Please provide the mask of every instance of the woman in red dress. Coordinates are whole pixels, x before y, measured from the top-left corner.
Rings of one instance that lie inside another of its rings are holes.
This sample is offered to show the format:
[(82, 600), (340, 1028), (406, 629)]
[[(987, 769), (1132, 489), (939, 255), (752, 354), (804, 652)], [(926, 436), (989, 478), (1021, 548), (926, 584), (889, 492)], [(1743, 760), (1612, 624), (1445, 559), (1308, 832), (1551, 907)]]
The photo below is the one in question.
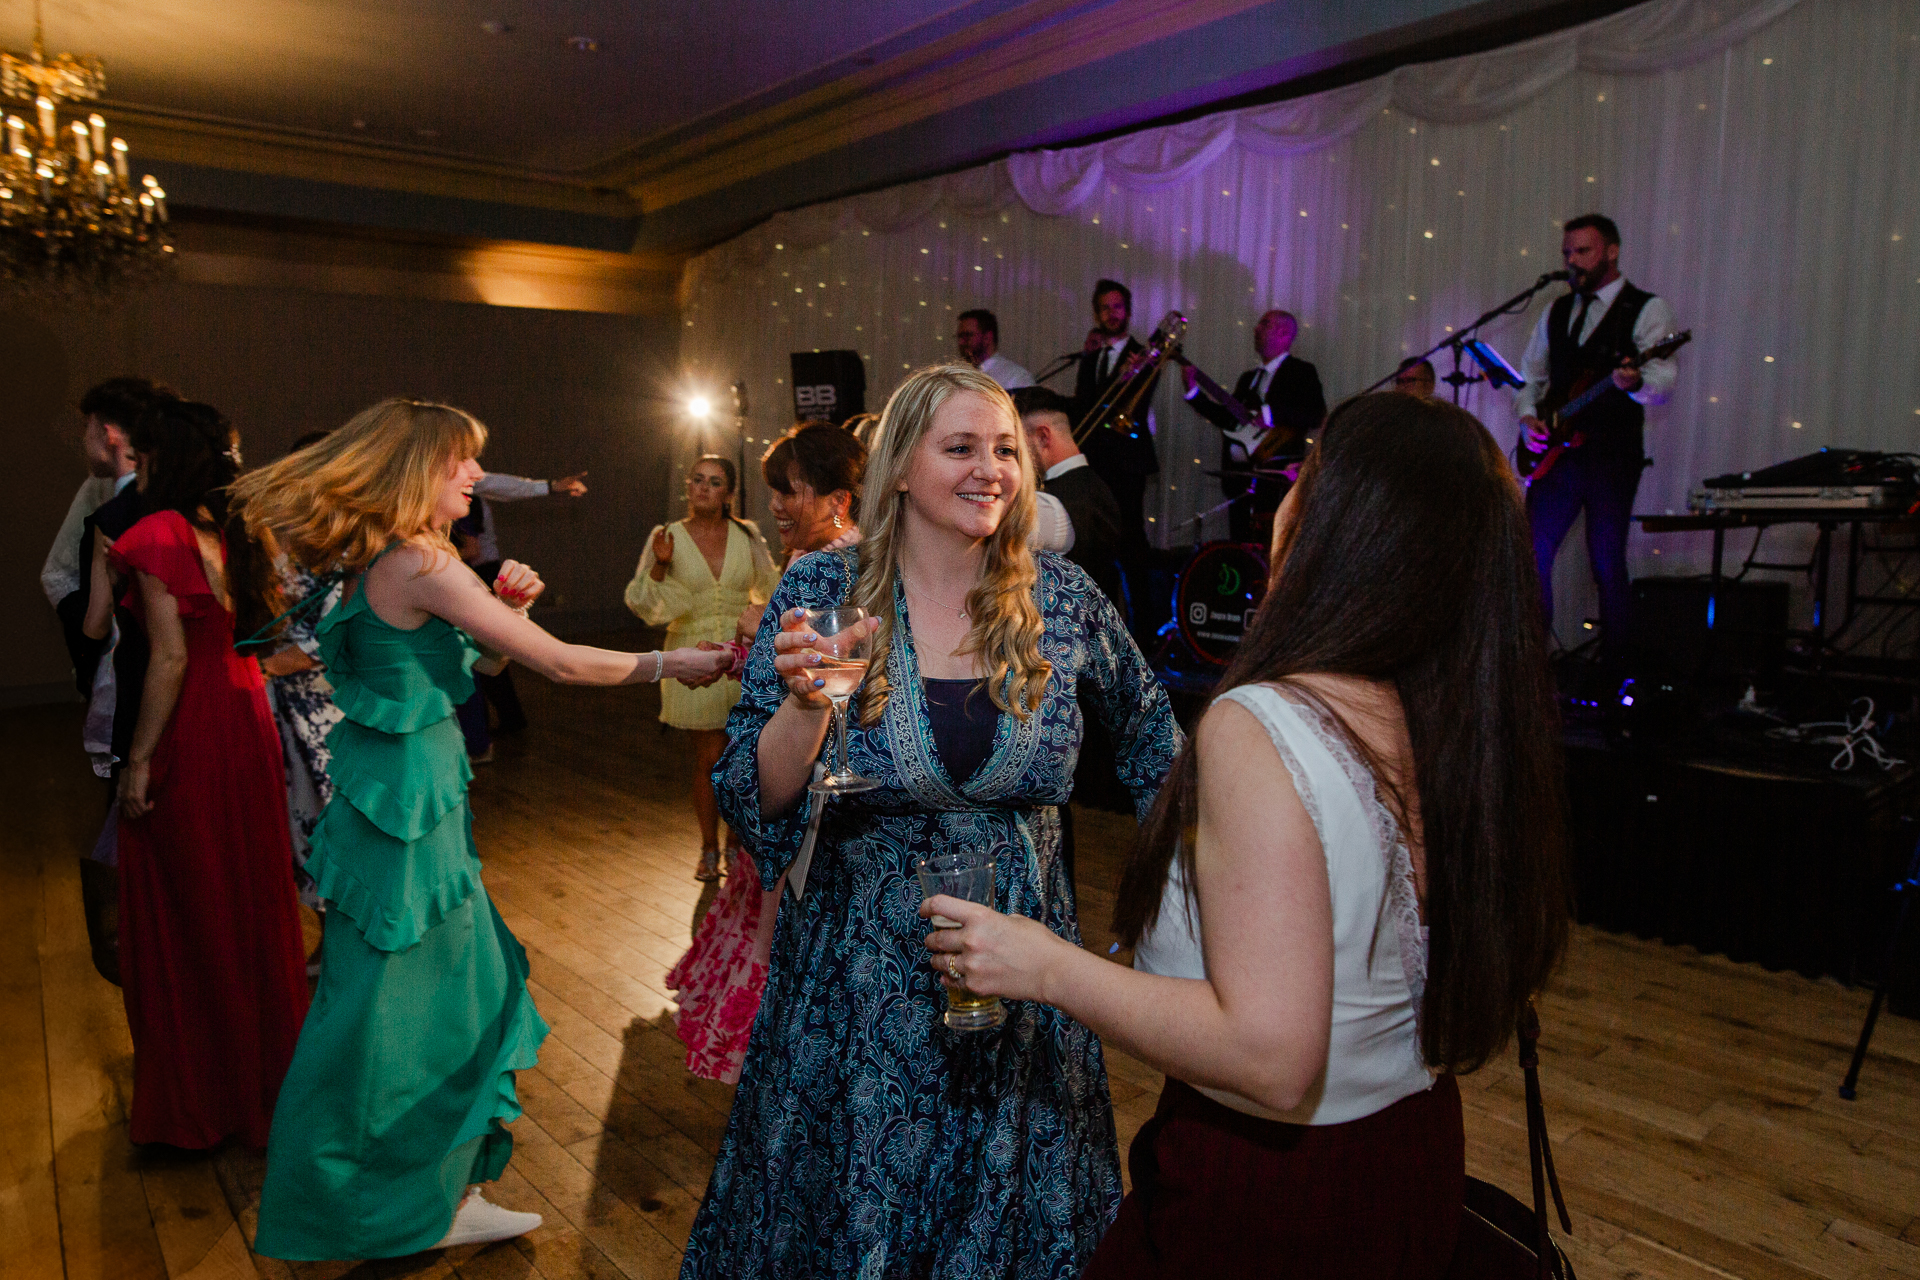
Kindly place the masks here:
[[(228, 516), (225, 486), (238, 475), (238, 437), (217, 411), (206, 405), (172, 401), (154, 408), (131, 433), (148, 514), (103, 552), (95, 572), (122, 576), (126, 603), (147, 633), (152, 654), (129, 758), (120, 778), (119, 858), (123, 991), (136, 1056), (129, 1133), (133, 1141), (204, 1150), (232, 1137), (264, 1148), (275, 1101), (308, 1006), (304, 951), (296, 903), (280, 744), (256, 659), (235, 652), (235, 639), (271, 617), (265, 555)], [(87, 629), (105, 638), (114, 593), (101, 584)]]

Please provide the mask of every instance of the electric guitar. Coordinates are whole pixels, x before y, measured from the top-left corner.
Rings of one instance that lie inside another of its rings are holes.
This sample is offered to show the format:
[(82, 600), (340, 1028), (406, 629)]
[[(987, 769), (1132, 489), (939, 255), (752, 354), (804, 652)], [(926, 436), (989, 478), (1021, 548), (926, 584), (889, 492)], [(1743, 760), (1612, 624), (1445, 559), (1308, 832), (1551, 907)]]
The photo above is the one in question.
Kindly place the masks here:
[[(1562, 397), (1547, 396), (1536, 408), (1536, 414), (1544, 424), (1548, 433), (1546, 443), (1537, 451), (1524, 443), (1517, 452), (1516, 463), (1523, 484), (1528, 486), (1545, 476), (1566, 452), (1583, 446), (1587, 438), (1573, 420), (1612, 390), (1619, 390), (1612, 379), (1613, 369), (1584, 372)], [(1619, 366), (1636, 370), (1653, 360), (1670, 356), (1690, 341), (1692, 336), (1689, 330), (1669, 335)]]
[(1193, 372), (1196, 389), (1223, 407), (1240, 424), (1235, 428), (1219, 428), (1227, 439), (1241, 445), (1251, 460), (1263, 443), (1271, 446), (1274, 442), (1268, 439), (1272, 427), (1271, 406), (1264, 404), (1252, 409), (1223, 388), (1189, 359), (1176, 354), (1175, 359)]

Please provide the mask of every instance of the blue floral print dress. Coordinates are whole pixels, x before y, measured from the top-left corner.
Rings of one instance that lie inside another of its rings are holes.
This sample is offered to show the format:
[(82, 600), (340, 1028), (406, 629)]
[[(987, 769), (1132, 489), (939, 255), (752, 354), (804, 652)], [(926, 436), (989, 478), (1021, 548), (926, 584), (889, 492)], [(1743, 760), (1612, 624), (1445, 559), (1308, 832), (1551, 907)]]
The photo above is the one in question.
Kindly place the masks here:
[[(1045, 621), (1041, 653), (1053, 666), (1041, 707), (1024, 721), (1001, 712), (990, 758), (960, 783), (945, 773), (929, 725), (904, 594), (895, 581), (896, 630), (887, 665), (891, 694), (880, 722), (849, 733), (850, 766), (883, 785), (834, 800), (826, 811), (801, 897), (782, 900), (769, 977), (718, 1161), (688, 1244), (681, 1277), (1074, 1277), (1085, 1267), (1121, 1197), (1119, 1160), (1102, 1049), (1091, 1031), (1044, 1004), (1008, 1001), (1008, 1021), (994, 1031), (954, 1032), (942, 1024), (943, 989), (927, 964), (915, 859), (963, 845), (995, 851), (997, 909), (1033, 917), (1076, 943), (1080, 937), (1060, 848), (1059, 805), (1067, 802), (1082, 735), (1081, 698), (1114, 737), (1120, 775), (1144, 817), (1181, 739), (1167, 698), (1112, 606), (1081, 568), (1042, 552), (1035, 593)], [(724, 816), (756, 852), (763, 884), (771, 890), (790, 866), (807, 827), (808, 802), (770, 818), (758, 809), (757, 736), (787, 695), (772, 666), (772, 637), (785, 610), (839, 606), (852, 594), (854, 551), (810, 554), (787, 572), (758, 635), (714, 780)]]

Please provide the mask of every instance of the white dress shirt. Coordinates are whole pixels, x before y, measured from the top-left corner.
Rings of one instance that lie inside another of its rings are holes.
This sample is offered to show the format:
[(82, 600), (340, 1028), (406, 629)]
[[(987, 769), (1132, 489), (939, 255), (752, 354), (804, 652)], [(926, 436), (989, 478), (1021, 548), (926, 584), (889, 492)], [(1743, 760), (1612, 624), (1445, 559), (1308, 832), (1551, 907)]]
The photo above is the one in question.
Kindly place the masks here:
[(473, 494), (481, 503), (484, 526), (478, 537), (477, 564), (486, 564), (502, 559), (497, 540), (496, 524), (490, 501), (506, 502), (546, 496), (551, 492), (549, 481), (488, 472), (474, 485)]
[[(1072, 550), (1076, 536), (1070, 517), (1058, 497), (1043, 491), (1036, 494), (1036, 521), (1029, 543), (1033, 549), (1053, 551), (1064, 554)], [(1050, 481), (1070, 471), (1090, 465), (1083, 453), (1076, 453), (1051, 467), (1044, 473), (1043, 480)]]
[(1005, 390), (1010, 391), (1034, 385), (1030, 371), (997, 352), (980, 364), (979, 368)]
[[(1515, 393), (1514, 408), (1517, 416), (1529, 416), (1546, 392), (1550, 378), (1548, 323), (1552, 308), (1546, 309), (1537, 322), (1522, 361), (1520, 371), (1528, 384)], [(1632, 335), (1635, 348), (1643, 350), (1675, 331), (1672, 308), (1658, 295), (1651, 297), (1637, 316)], [(1642, 385), (1629, 395), (1643, 406), (1664, 404), (1677, 378), (1677, 367), (1671, 359), (1651, 360), (1640, 369)], [(1622, 276), (1596, 292), (1580, 333), (1573, 336), (1582, 343), (1594, 332), (1628, 281)], [(1576, 296), (1573, 315), (1578, 314), (1580, 304)]]
[(41, 571), (40, 580), (44, 593), (53, 606), (79, 588), (82, 568), (79, 563), (81, 530), (86, 518), (134, 481), (135, 473), (131, 470), (118, 479), (90, 477), (79, 487), (64, 518)]

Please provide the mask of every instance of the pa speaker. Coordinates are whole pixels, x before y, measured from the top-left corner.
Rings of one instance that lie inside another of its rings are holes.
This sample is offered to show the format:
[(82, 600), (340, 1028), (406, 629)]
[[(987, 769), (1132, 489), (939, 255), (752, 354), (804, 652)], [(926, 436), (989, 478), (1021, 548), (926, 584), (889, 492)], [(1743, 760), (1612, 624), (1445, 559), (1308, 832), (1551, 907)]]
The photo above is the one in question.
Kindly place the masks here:
[(863, 362), (858, 352), (850, 350), (791, 352), (790, 360), (795, 416), (797, 420), (819, 419), (842, 425), (850, 418), (864, 413), (866, 380)]
[(1706, 578), (1647, 577), (1633, 580), (1633, 610), (1629, 627), (1629, 647), (1642, 661), (1653, 661), (1674, 673), (1690, 676), (1732, 676), (1747, 678), (1776, 672), (1785, 654), (1788, 619), (1788, 587), (1784, 581), (1746, 582), (1723, 580), (1716, 596)]

